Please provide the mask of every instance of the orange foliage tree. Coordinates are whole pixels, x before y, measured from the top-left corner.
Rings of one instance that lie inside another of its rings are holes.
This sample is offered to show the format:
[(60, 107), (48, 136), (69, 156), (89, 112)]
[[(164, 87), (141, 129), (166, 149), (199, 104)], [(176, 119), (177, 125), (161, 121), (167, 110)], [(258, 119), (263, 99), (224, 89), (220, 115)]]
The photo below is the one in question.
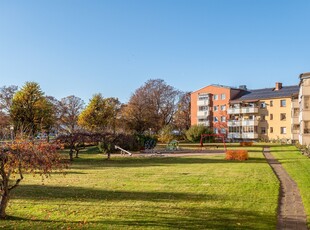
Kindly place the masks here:
[(61, 170), (66, 166), (63, 162), (61, 158), (60, 154), (57, 153), (57, 146), (54, 144), (43, 142), (36, 143), (32, 141), (26, 140), (16, 140), (9, 143), (1, 144), (0, 147), (0, 213), (0, 219), (4, 219), (6, 216), (6, 208), (8, 204), (10, 198), (10, 194), (13, 189), (17, 187), (24, 178), (24, 173), (31, 173), (35, 174), (38, 173), (42, 176), (48, 176), (51, 171), (57, 169)]

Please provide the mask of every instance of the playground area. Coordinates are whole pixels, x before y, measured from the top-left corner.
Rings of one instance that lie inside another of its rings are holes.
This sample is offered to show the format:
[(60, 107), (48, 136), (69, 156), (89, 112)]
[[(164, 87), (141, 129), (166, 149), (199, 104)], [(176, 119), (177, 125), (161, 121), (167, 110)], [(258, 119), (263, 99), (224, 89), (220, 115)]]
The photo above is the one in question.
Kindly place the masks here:
[(196, 156), (208, 154), (224, 154), (226, 151), (226, 144), (223, 136), (216, 134), (203, 134), (199, 143), (181, 143), (177, 140), (173, 140), (166, 144), (162, 143), (156, 144), (157, 143), (146, 144), (144, 149), (139, 152), (130, 152), (118, 146), (114, 146), (121, 151), (121, 155), (128, 156), (160, 156), (165, 157), (165, 156), (169, 157), (174, 156), (174, 157), (181, 156)]

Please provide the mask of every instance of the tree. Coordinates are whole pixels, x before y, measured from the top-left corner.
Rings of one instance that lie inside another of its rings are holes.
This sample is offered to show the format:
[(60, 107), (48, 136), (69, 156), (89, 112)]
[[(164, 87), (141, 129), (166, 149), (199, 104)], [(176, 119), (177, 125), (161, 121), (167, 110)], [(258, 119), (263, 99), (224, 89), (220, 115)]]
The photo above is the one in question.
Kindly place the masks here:
[(177, 104), (180, 92), (171, 86), (166, 84), (164, 81), (165, 80), (157, 79), (147, 81), (144, 85), (137, 89), (130, 99), (128, 103), (124, 112), (125, 119), (128, 121), (126, 125), (138, 133), (142, 133), (147, 130), (151, 129), (156, 133), (163, 127), (171, 123), (174, 115), (177, 108)]
[(61, 158), (57, 151), (56, 145), (43, 142), (37, 143), (27, 140), (15, 140), (12, 144), (12, 142), (0, 145), (0, 175), (1, 179), (0, 184), (0, 218), (3, 219), (6, 217), (6, 208), (10, 199), (10, 194), (13, 189), (17, 187), (24, 178), (24, 173), (34, 173), (38, 172), (42, 175), (48, 176), (50, 172), (56, 169), (61, 169), (65, 167), (65, 166), (62, 162)]
[(201, 125), (193, 125), (186, 131), (186, 135), (187, 139), (191, 142), (199, 142), (201, 137), (201, 134), (212, 134), (212, 132), (208, 127)]
[(120, 103), (117, 98), (105, 98), (100, 94), (95, 94), (85, 109), (81, 113), (78, 119), (78, 124), (83, 127), (87, 130), (93, 132), (103, 132), (109, 129), (115, 131), (115, 124), (116, 120), (120, 107)]
[(14, 130), (22, 132), (27, 134), (33, 137), (37, 132), (43, 130), (53, 122), (52, 118), (53, 114), (52, 105), (48, 101), (41, 90), (39, 84), (34, 82), (26, 82), (22, 89), (18, 91), (14, 94), (10, 111), (10, 116), (12, 120), (14, 126)]
[(188, 92), (184, 93), (181, 94), (180, 99), (177, 106), (177, 110), (174, 116), (174, 125), (180, 132), (184, 133), (189, 129), (191, 125), (190, 114), (190, 93)]
[(175, 137), (173, 133), (173, 126), (171, 125), (167, 125), (165, 126), (160, 130), (158, 140), (162, 142), (163, 143), (167, 143), (167, 144), (172, 141)]
[(17, 90), (17, 86), (11, 85), (13, 86), (4, 86), (0, 88), (0, 138), (7, 139), (11, 134), (11, 126), (10, 128), (11, 122), (9, 114), (9, 113), (12, 103), (13, 96)]
[(58, 106), (59, 108), (59, 126), (64, 133), (73, 133), (77, 131), (78, 131), (78, 117), (84, 106), (84, 103), (82, 99), (73, 95), (72, 95), (61, 99)]
[(10, 107), (11, 109), (12, 101), (13, 97), (18, 88), (18, 87), (13, 85), (11, 86), (4, 86), (0, 88), (0, 111), (4, 112), (5, 113), (9, 113)]

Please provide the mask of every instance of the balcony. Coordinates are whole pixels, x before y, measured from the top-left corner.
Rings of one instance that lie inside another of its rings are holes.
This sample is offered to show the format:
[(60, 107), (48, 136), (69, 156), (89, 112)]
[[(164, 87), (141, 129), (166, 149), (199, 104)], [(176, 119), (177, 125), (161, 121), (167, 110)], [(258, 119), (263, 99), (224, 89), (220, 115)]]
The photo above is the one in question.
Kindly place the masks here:
[(204, 118), (209, 116), (209, 111), (198, 111), (197, 113), (197, 117), (201, 117)]
[(229, 113), (227, 114), (240, 114), (241, 113), (241, 109), (239, 108), (229, 108), (227, 112)]
[(209, 106), (210, 104), (210, 100), (206, 99), (204, 100), (198, 100), (197, 103), (198, 106)]
[(299, 117), (298, 116), (294, 116), (293, 119), (293, 124), (299, 124)]
[(204, 121), (202, 122), (198, 122), (198, 125), (209, 126), (210, 126), (210, 122), (208, 121)]
[(242, 126), (258, 126), (258, 121), (256, 120), (242, 120)]
[(234, 139), (235, 138), (241, 138), (241, 134), (239, 133), (237, 133), (229, 132), (227, 137), (230, 138)]
[(241, 124), (241, 122), (236, 120), (229, 120), (227, 123), (227, 124), (229, 127), (240, 126)]
[(258, 108), (252, 107), (242, 107), (241, 109), (241, 113), (258, 113)]
[(258, 134), (256, 133), (242, 133), (242, 138), (245, 139), (257, 139), (258, 138)]
[(299, 103), (297, 99), (293, 101), (292, 106), (294, 108), (299, 108)]

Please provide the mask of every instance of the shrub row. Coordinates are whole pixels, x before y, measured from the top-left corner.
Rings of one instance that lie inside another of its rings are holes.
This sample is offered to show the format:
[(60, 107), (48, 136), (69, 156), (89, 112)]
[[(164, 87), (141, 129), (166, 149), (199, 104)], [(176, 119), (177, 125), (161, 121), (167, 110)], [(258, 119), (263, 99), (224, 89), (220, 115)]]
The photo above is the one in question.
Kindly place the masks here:
[(248, 151), (246, 150), (228, 150), (226, 151), (226, 155), (225, 159), (228, 160), (236, 160), (243, 161), (248, 159)]

